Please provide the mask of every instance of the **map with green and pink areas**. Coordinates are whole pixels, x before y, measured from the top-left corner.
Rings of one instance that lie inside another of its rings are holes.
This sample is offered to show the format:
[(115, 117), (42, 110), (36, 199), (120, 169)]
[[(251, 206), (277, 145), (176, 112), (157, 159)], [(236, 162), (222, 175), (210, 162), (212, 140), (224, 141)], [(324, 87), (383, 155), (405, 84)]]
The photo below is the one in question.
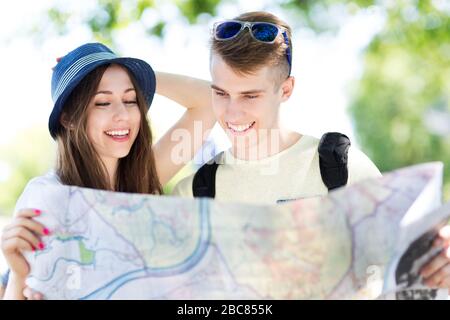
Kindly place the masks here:
[(26, 282), (31, 288), (42, 293), (48, 299), (402, 299), (436, 299), (444, 297), (442, 291), (424, 288), (417, 271), (434, 253), (430, 248), (437, 231), (449, 218), (450, 205), (441, 206), (442, 163), (426, 163), (391, 172), (378, 179), (371, 179), (331, 192), (327, 196), (303, 199), (272, 206), (260, 206), (221, 202), (204, 198), (196, 199), (111, 192), (67, 186), (53, 186), (38, 189), (27, 205), (41, 209), (44, 213), (38, 219), (52, 231), (51, 236), (45, 238), (45, 250), (26, 255), (32, 270)]

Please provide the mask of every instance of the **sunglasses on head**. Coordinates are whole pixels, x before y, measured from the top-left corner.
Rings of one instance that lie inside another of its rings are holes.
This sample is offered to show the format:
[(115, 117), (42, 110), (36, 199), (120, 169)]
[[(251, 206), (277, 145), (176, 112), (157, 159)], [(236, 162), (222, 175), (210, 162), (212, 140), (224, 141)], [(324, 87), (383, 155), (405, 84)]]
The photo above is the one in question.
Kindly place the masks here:
[(248, 28), (251, 36), (257, 41), (271, 44), (274, 43), (279, 34), (281, 33), (287, 46), (286, 55), (289, 66), (289, 76), (291, 71), (291, 56), (288, 37), (286, 31), (286, 29), (278, 25), (266, 22), (252, 22), (233, 20), (229, 20), (215, 23), (213, 28), (214, 38), (219, 41), (231, 40), (238, 36), (245, 28)]

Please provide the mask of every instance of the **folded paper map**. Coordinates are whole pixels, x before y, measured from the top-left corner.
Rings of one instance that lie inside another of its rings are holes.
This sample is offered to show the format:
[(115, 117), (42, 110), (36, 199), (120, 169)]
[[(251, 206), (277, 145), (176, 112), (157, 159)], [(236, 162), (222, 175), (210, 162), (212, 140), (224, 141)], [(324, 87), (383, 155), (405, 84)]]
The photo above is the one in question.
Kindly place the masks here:
[(430, 248), (439, 228), (447, 223), (450, 213), (450, 205), (441, 206), (442, 173), (443, 165), (436, 162), (408, 167), (334, 191), (325, 196), (298, 200), (278, 205), (262, 206), (220, 202), (208, 199), (187, 199), (175, 197), (112, 192), (68, 186), (40, 187), (26, 205), (42, 209), (44, 213), (38, 219), (53, 232), (45, 239), (45, 250), (26, 254), (32, 270), (26, 283), (49, 299), (402, 299), (436, 299), (443, 291), (423, 288), (418, 271), (422, 265), (439, 252)]

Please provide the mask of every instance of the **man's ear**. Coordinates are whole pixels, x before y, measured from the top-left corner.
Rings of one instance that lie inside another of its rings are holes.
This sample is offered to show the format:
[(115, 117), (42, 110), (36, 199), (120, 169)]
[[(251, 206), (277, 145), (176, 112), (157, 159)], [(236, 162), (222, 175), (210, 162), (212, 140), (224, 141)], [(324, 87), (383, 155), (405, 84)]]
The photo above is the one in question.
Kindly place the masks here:
[(282, 95), (282, 102), (284, 102), (288, 100), (291, 95), (292, 95), (295, 83), (295, 79), (293, 76), (289, 76), (281, 85)]

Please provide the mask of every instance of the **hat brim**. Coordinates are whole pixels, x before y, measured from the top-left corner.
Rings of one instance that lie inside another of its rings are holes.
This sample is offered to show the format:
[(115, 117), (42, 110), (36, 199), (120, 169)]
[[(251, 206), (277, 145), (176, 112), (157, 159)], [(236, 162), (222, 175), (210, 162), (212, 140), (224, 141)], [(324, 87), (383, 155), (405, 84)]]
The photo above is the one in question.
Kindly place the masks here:
[(61, 127), (60, 118), (65, 102), (77, 85), (93, 70), (103, 65), (110, 64), (118, 64), (126, 68), (132, 74), (136, 81), (146, 100), (147, 108), (150, 108), (156, 88), (156, 76), (151, 66), (146, 62), (140, 59), (125, 57), (117, 57), (119, 58), (106, 59), (92, 63), (81, 70), (70, 82), (55, 102), (54, 107), (49, 118), (49, 130), (51, 135), (55, 140), (58, 131)]

